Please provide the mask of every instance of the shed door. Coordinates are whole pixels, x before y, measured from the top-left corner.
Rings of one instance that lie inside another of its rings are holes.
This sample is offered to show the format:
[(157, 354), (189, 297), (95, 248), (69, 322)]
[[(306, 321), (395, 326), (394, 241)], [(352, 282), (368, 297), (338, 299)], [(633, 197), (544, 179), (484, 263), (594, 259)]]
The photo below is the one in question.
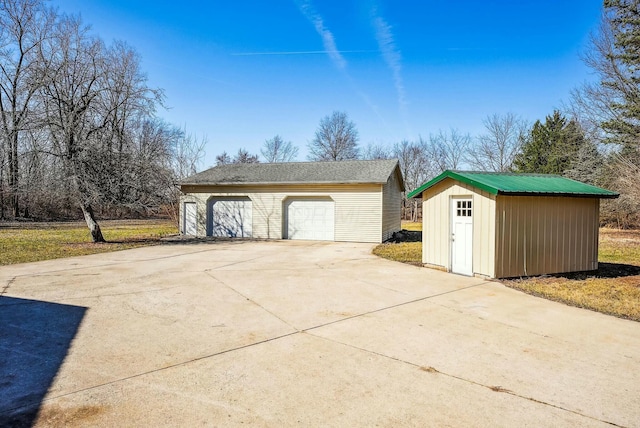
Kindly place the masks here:
[(330, 199), (290, 199), (285, 202), (286, 222), (286, 239), (314, 240), (320, 240), (333, 241), (335, 224), (334, 221), (334, 202)]
[(183, 220), (184, 230), (184, 234), (194, 236), (197, 234), (197, 216), (196, 203), (188, 202), (190, 203), (184, 203), (184, 216)]
[(451, 213), (452, 217), (451, 228), (452, 233), (451, 240), (451, 271), (455, 273), (472, 276), (473, 272), (472, 258), (473, 248), (473, 234), (472, 221), (473, 211), (471, 199), (460, 199), (456, 198), (452, 200), (452, 206)]
[(210, 235), (216, 237), (252, 237), (252, 205), (251, 200), (247, 197), (231, 197), (229, 198), (218, 198), (210, 200)]

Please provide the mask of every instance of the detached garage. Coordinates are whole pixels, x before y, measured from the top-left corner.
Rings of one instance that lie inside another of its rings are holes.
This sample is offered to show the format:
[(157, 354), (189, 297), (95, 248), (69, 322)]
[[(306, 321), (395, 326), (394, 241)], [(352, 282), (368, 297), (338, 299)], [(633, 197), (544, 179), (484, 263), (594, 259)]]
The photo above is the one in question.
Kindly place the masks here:
[(599, 199), (619, 197), (617, 193), (555, 175), (446, 171), (409, 194), (408, 198), (422, 198), (423, 210), (423, 228), (422, 261), (426, 265), (461, 274), (500, 278), (594, 270), (598, 268)]
[(180, 226), (181, 233), (194, 236), (233, 237), (251, 237), (255, 238), (366, 242), (379, 243), (391, 237), (393, 233), (400, 230), (401, 205), (404, 183), (397, 160), (307, 162), (260, 164), (234, 164), (215, 167), (181, 181)]

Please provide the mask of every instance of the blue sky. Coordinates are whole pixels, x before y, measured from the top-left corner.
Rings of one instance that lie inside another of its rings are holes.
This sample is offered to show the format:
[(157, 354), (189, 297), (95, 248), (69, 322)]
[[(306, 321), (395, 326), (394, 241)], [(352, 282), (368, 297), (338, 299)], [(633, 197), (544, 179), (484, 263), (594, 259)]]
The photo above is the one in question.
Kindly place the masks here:
[(490, 114), (513, 112), (528, 120), (542, 119), (569, 98), (569, 90), (592, 77), (579, 58), (591, 31), (597, 27), (602, 5), (598, 0), (443, 1), (394, 1), (372, 0), (317, 1), (276, 0), (270, 1), (52, 0), (61, 13), (78, 14), (106, 41), (125, 40), (139, 52), (151, 86), (165, 89), (167, 109), (161, 109), (157, 115), (209, 141), (203, 167), (212, 166), (215, 156), (225, 150), (233, 155), (241, 146), (256, 154), (265, 140), (277, 134), (300, 147), (299, 160), (303, 160), (321, 118), (335, 110), (345, 111), (358, 127), (361, 147), (371, 143), (389, 144), (454, 128), (475, 136), (483, 131), (482, 120)]

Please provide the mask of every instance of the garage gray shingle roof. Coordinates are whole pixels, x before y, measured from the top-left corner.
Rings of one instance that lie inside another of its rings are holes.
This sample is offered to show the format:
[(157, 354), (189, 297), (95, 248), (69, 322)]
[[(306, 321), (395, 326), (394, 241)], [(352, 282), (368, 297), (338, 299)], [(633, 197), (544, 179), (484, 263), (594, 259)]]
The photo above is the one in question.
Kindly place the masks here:
[[(398, 159), (389, 160), (363, 160), (311, 162), (271, 163), (243, 164), (232, 164), (214, 167), (184, 179), (179, 184), (184, 185), (219, 185), (282, 184), (385, 184), (398, 165)], [(404, 190), (404, 185), (401, 180), (401, 186)]]

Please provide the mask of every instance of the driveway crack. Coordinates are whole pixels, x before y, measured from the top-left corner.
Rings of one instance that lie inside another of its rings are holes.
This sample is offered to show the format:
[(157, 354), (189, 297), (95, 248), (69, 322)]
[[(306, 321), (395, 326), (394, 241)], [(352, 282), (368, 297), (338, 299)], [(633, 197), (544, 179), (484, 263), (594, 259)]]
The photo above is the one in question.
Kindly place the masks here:
[(6, 284), (0, 292), (0, 296), (4, 295), (9, 288), (15, 281), (17, 278), (17, 276), (14, 276), (6, 282)]
[(438, 374), (467, 383), (485, 388), (495, 392), (508, 394), (518, 398), (530, 401), (542, 405), (551, 407), (599, 422), (611, 425), (611, 426), (625, 428), (624, 426), (613, 422), (601, 419), (570, 409), (554, 404), (523, 395), (517, 393), (501, 386), (492, 385), (488, 385), (453, 374), (444, 372), (430, 366), (420, 365), (403, 359), (367, 349), (337, 340), (321, 336), (304, 331), (307, 334), (316, 338), (341, 345), (387, 359), (402, 363), (416, 368), (427, 373)]

